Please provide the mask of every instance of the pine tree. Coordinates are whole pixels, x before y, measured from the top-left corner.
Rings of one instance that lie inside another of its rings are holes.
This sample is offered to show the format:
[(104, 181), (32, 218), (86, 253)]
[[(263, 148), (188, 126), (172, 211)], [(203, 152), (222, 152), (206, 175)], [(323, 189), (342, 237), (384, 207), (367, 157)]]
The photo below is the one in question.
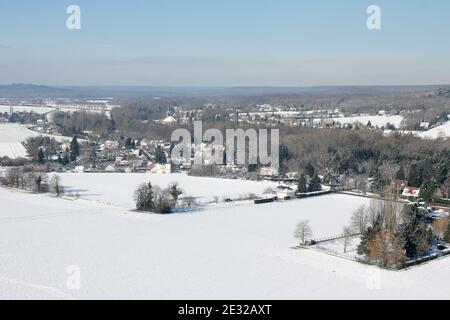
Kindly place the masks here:
[(408, 178), (408, 185), (414, 187), (420, 187), (420, 186), (422, 183), (422, 179), (419, 167), (418, 166), (416, 163), (413, 163), (410, 168)]
[(430, 202), (432, 199), (435, 191), (437, 187), (436, 183), (433, 181), (429, 180), (424, 183), (421, 188), (420, 191), (419, 197), (424, 199), (426, 202)]
[(80, 146), (77, 140), (77, 139), (76, 135), (72, 140), (70, 144), (70, 161), (75, 161), (80, 154)]
[(405, 170), (404, 172), (404, 168), (402, 165), (397, 172), (395, 176), (395, 179), (400, 180), (404, 180), (406, 179)]
[(162, 146), (160, 145), (159, 144), (156, 148), (155, 153), (155, 162), (159, 164), (166, 164), (167, 162), (166, 155), (164, 150)]
[(149, 182), (148, 184), (144, 184), (138, 187), (135, 192), (135, 196), (136, 206), (137, 210), (142, 211), (152, 211), (155, 209), (154, 194), (152, 184)]
[(306, 166), (305, 168), (305, 172), (309, 177), (313, 177), (313, 176), (315, 173), (315, 169), (313, 165), (309, 162)]
[(308, 191), (311, 192), (318, 191), (322, 190), (321, 181), (320, 177), (316, 174), (315, 173), (311, 180), (309, 184)]
[(307, 180), (305, 175), (303, 173), (298, 180), (297, 188), (297, 192), (299, 193), (303, 193), (307, 192)]
[(408, 213), (406, 213), (405, 222), (401, 227), (399, 232), (399, 236), (401, 240), (406, 256), (411, 259), (415, 258), (419, 255), (429, 250), (431, 246), (432, 235), (430, 233), (431, 231), (425, 221), (425, 217), (423, 213), (415, 206), (411, 206)]
[(38, 163), (43, 164), (45, 163), (45, 158), (44, 153), (42, 148), (39, 148), (38, 155)]

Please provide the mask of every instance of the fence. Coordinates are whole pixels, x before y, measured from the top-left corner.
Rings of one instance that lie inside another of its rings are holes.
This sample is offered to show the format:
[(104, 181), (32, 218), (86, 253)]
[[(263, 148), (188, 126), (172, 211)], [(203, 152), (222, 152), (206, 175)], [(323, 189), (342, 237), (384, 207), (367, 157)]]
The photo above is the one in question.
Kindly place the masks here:
[(310, 240), (310, 244), (313, 245), (319, 243), (341, 239), (349, 237), (352, 237), (357, 236), (362, 234), (360, 233), (356, 233), (352, 234), (343, 234), (321, 238), (314, 239)]

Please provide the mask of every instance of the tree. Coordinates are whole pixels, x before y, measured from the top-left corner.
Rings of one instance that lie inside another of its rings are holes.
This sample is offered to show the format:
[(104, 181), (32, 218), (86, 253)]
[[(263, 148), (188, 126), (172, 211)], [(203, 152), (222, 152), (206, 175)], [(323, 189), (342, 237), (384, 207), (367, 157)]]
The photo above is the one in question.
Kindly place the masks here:
[(448, 243), (450, 243), (450, 221), (449, 221), (446, 229), (444, 235), (444, 240)]
[(401, 226), (399, 233), (400, 239), (406, 255), (408, 258), (413, 259), (422, 254), (428, 251), (431, 247), (432, 235), (431, 231), (425, 221), (425, 215), (415, 206), (410, 206), (409, 210), (405, 214), (404, 222)]
[(309, 184), (308, 191), (311, 192), (318, 191), (322, 190), (321, 181), (320, 177), (316, 174), (315, 173), (311, 180)]
[(60, 176), (56, 175), (53, 175), (50, 181), (50, 187), (51, 191), (55, 193), (58, 198), (63, 192), (63, 188), (61, 184), (61, 180)]
[(297, 225), (294, 233), (294, 237), (300, 240), (300, 244), (305, 244), (307, 240), (311, 237), (312, 237), (312, 232), (309, 221), (307, 220), (302, 220), (304, 221), (300, 221)]
[(163, 147), (160, 145), (159, 144), (156, 148), (155, 153), (155, 162), (159, 164), (165, 164), (167, 163), (166, 154)]
[(299, 193), (303, 193), (307, 192), (307, 180), (305, 175), (303, 174), (299, 177), (297, 185), (297, 192)]
[(77, 136), (75, 136), (72, 140), (70, 144), (70, 161), (76, 161), (77, 158), (80, 154), (80, 146), (77, 139)]
[(419, 168), (417, 164), (415, 163), (413, 163), (410, 168), (408, 178), (408, 185), (414, 187), (420, 187), (420, 186), (422, 183), (422, 176)]
[(155, 206), (153, 188), (151, 182), (150, 182), (146, 184), (141, 184), (136, 190), (134, 196), (137, 210), (142, 211), (153, 211), (155, 208)]
[(375, 233), (371, 242), (368, 247), (368, 257), (370, 260), (379, 262), (383, 267), (392, 266), (397, 266), (405, 261), (405, 255), (399, 239), (395, 234), (386, 229), (382, 229)]
[(447, 199), (450, 199), (450, 174), (448, 174), (446, 179), (443, 184), (444, 192), (445, 195)]
[(45, 163), (45, 156), (42, 148), (39, 148), (38, 155), (38, 163), (43, 164)]
[(419, 197), (423, 199), (427, 202), (430, 202), (432, 199), (437, 186), (435, 182), (431, 180), (427, 180), (421, 187)]
[(179, 183), (175, 182), (171, 184), (170, 183), (168, 190), (169, 188), (169, 192), (173, 199), (175, 203), (177, 202), (179, 197), (183, 192), (178, 186), (178, 184)]
[(315, 173), (315, 167), (311, 164), (313, 163), (309, 162), (308, 163), (305, 168), (305, 172), (308, 176), (313, 177), (313, 176)]
[(349, 244), (350, 244), (352, 239), (351, 236), (353, 233), (353, 232), (352, 228), (347, 226), (343, 228), (343, 237), (342, 239), (344, 247), (344, 253), (348, 252), (347, 251), (347, 248)]
[(351, 219), (351, 227), (355, 232), (363, 234), (366, 229), (368, 225), (368, 217), (366, 211), (367, 209), (365, 205), (362, 205), (353, 212)]
[(64, 166), (68, 164), (69, 164), (70, 160), (69, 155), (66, 153), (64, 153), (64, 155), (62, 159), (62, 165)]
[(400, 180), (405, 180), (406, 178), (405, 171), (403, 166), (401, 166), (398, 170), (395, 175), (395, 179)]

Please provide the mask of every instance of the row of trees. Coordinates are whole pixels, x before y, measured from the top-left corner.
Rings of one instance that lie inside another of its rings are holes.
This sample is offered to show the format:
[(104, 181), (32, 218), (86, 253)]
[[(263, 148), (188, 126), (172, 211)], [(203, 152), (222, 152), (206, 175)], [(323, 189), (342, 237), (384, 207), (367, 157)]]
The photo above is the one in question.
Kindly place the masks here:
[(52, 192), (57, 196), (61, 196), (64, 192), (64, 188), (61, 184), (61, 178), (57, 175), (52, 175), (50, 179), (46, 173), (25, 170), (24, 168), (18, 167), (13, 167), (8, 170), (5, 176), (0, 178), (0, 183), (5, 186), (39, 193), (43, 193)]

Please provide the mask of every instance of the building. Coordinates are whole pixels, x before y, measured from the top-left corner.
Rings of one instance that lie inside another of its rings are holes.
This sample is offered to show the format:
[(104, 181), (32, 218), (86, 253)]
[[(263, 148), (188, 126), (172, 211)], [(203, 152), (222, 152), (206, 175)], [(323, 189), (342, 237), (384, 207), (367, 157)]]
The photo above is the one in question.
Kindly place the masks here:
[(410, 187), (406, 187), (403, 189), (402, 196), (407, 197), (411, 197), (418, 198), (420, 193), (420, 188)]

